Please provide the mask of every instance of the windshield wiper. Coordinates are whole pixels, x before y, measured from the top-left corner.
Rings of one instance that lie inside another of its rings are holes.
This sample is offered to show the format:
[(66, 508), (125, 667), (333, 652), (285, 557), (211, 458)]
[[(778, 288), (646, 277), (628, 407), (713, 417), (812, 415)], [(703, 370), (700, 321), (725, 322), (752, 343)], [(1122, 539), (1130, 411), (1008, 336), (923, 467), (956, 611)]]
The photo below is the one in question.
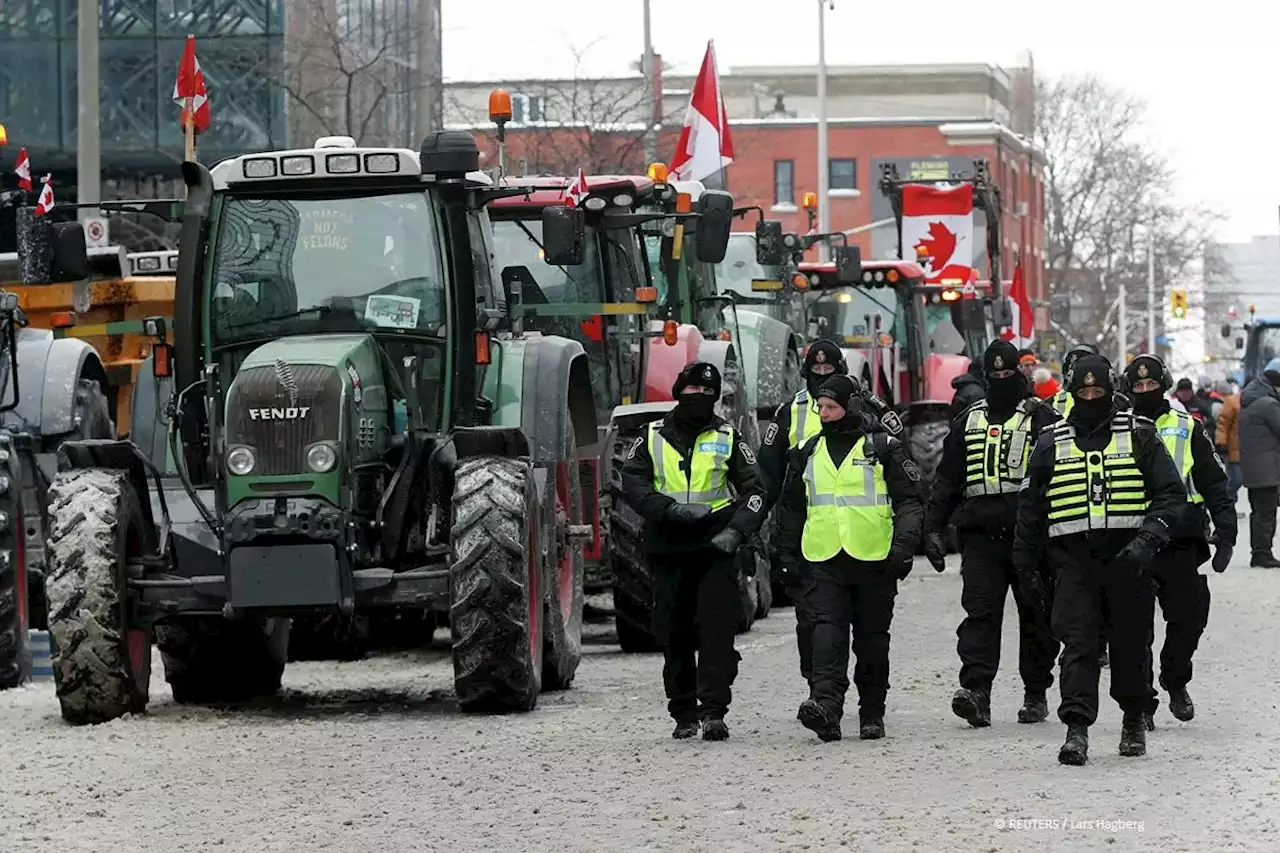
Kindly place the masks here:
[(326, 315), (334, 311), (330, 305), (321, 305), (285, 314), (275, 315), (263, 318), (257, 318), (247, 323), (227, 323), (227, 329), (242, 328), (276, 321), (292, 319), (314, 312)]

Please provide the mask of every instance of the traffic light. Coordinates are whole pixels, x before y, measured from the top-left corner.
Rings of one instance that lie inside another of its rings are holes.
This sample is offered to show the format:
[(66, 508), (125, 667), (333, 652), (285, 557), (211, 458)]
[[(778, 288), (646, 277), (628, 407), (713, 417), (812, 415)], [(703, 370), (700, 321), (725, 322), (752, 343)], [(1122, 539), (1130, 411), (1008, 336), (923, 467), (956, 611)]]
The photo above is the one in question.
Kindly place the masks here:
[(1186, 317), (1188, 304), (1187, 299), (1187, 291), (1184, 289), (1173, 289), (1171, 293), (1172, 316), (1177, 319), (1183, 319)]

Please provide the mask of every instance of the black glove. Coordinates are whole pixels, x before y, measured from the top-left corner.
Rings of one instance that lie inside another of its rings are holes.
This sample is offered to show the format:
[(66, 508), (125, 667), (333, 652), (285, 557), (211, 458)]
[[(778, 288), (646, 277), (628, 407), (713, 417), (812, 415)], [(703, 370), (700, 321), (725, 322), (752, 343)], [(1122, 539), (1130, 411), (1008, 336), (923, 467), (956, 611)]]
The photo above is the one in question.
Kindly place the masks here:
[(925, 543), (925, 554), (932, 567), (938, 572), (944, 572), (946, 567), (945, 562), (946, 550), (940, 534), (933, 532), (926, 534)]
[[(732, 555), (736, 553), (743, 540), (742, 534), (734, 528), (727, 527), (712, 538), (710, 543), (712, 547), (721, 553), (727, 555)], [(751, 562), (754, 564), (754, 558)]]
[(1028, 571), (1016, 571), (1019, 587), (1025, 600), (1038, 616), (1043, 620), (1044, 624), (1048, 625), (1050, 607), (1047, 586), (1043, 576), (1037, 569)]
[(693, 525), (705, 521), (713, 512), (709, 506), (701, 504), (683, 504), (675, 503), (667, 509), (664, 516), (665, 520), (676, 524)]
[(1217, 573), (1221, 573), (1226, 570), (1233, 553), (1233, 546), (1229, 544), (1218, 544), (1215, 550), (1212, 561), (1212, 568)]
[(1117, 570), (1131, 572), (1139, 577), (1146, 575), (1156, 554), (1164, 543), (1156, 536), (1148, 531), (1140, 531), (1132, 541), (1121, 550), (1113, 560), (1112, 564)]
[(896, 545), (891, 550), (886, 561), (888, 569), (897, 580), (903, 580), (909, 575), (913, 567), (914, 555), (913, 551)]

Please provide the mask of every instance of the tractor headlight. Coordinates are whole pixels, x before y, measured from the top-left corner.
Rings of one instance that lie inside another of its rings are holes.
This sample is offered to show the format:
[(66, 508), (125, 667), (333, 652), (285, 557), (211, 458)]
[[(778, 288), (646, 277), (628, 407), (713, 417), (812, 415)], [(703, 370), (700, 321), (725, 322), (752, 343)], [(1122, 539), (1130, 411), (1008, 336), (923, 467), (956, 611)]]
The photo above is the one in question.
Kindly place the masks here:
[(337, 460), (336, 451), (332, 445), (325, 443), (316, 443), (309, 448), (306, 455), (307, 466), (312, 472), (320, 474), (327, 473), (333, 469)]
[(10, 486), (10, 480), (8, 476), (0, 473), (0, 493), (7, 492)]
[(252, 448), (245, 446), (234, 446), (228, 452), (226, 458), (227, 469), (233, 474), (243, 476), (252, 472), (257, 462)]

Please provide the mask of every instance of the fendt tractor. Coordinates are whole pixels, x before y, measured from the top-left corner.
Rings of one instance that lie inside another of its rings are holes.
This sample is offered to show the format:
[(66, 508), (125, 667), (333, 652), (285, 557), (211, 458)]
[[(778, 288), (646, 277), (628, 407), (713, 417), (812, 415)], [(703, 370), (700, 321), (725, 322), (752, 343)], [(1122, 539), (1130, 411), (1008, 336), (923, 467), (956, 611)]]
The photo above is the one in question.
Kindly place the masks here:
[(1238, 378), (1242, 387), (1262, 373), (1265, 366), (1271, 359), (1280, 356), (1280, 318), (1257, 318), (1254, 305), (1248, 306), (1249, 321), (1237, 324), (1224, 323), (1221, 328), (1222, 337), (1229, 340), (1234, 334), (1236, 350), (1241, 352), (1242, 362)]
[(466, 132), (439, 131), (428, 136), (420, 151), (360, 148), (346, 136), (319, 140), (314, 148), (236, 157), (212, 167), (182, 163), (187, 192), (176, 281), (173, 344), (151, 323), (157, 342), (134, 391), (132, 440), (65, 442), (50, 494), (49, 618), (55, 682), (65, 720), (92, 724), (146, 707), (153, 637), (177, 703), (233, 703), (276, 691), (285, 665), (291, 615), (416, 608), (437, 613), (450, 625), (457, 702), (464, 711), (531, 710), (541, 691), (568, 688), (581, 658), (582, 543), (595, 533), (581, 517), (580, 440), (597, 432), (586, 355), (575, 340), (512, 330), (498, 271), (493, 265), (487, 203), (509, 192), (480, 173), (477, 142)]

